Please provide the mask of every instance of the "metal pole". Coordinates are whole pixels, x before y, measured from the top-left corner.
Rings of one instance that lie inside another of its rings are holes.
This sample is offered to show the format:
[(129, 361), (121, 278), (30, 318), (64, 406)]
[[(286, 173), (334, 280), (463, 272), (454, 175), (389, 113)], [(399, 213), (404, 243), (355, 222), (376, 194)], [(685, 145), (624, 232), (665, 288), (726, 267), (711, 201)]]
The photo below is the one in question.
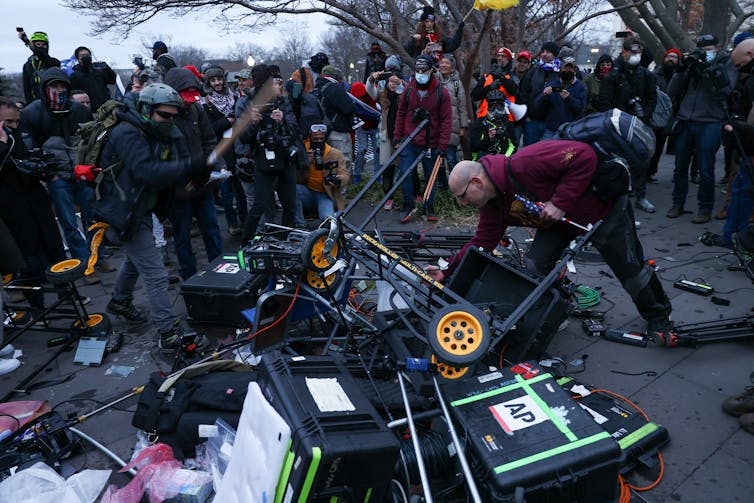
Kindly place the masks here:
[(432, 503), (431, 489), (426, 471), (424, 462), (419, 445), (419, 441), (412, 415), (410, 404), (405, 387), (404, 378), (402, 372), (398, 372), (397, 374), (405, 409), (414, 450), (417, 462), (426, 503)]

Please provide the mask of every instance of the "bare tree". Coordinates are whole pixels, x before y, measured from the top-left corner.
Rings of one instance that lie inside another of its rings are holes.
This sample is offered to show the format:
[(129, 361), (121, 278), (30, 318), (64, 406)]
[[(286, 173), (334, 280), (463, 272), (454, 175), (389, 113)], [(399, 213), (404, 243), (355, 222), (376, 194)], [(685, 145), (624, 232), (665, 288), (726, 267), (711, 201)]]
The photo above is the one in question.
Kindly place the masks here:
[(314, 48), (311, 40), (307, 34), (305, 26), (298, 23), (292, 23), (287, 32), (279, 49), (272, 52), (271, 59), (263, 62), (270, 64), (277, 64), (280, 68), (282, 76), (288, 76), (301, 66), (304, 58), (308, 59), (314, 52)]
[(371, 42), (365, 33), (353, 27), (347, 26), (334, 26), (332, 30), (325, 36), (321, 39), (321, 45), (324, 52), (329, 55), (330, 63), (342, 69), (349, 81), (361, 80), (364, 68), (366, 53), (368, 52)]

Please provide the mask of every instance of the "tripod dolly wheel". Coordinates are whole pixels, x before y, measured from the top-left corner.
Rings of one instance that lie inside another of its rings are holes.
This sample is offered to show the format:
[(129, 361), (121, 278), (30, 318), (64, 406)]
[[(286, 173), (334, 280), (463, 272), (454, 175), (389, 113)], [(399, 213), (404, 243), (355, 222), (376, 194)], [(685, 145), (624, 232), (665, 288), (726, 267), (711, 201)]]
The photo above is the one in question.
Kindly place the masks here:
[(436, 365), (437, 371), (442, 378), (446, 380), (454, 380), (463, 378), (467, 374), (471, 367), (458, 367), (454, 366), (438, 361), (435, 355), (431, 355), (431, 362)]
[(68, 259), (54, 264), (48, 268), (45, 272), (47, 278), (54, 286), (64, 286), (82, 277), (86, 268), (86, 263), (78, 259)]
[(431, 319), (428, 328), (428, 340), (431, 348), (438, 361), (457, 367), (466, 367), (482, 358), (488, 349), (491, 340), (490, 329), (487, 323), (485, 314), (478, 308), (470, 304), (459, 304), (447, 305), (435, 313)]
[(317, 291), (324, 291), (328, 287), (330, 287), (340, 279), (341, 275), (341, 271), (339, 270), (323, 277), (323, 274), (310, 270), (305, 273), (306, 284)]
[(81, 320), (76, 320), (72, 325), (72, 329), (87, 331), (90, 333), (108, 333), (112, 328), (110, 318), (105, 313), (92, 313), (94, 314), (89, 314), (86, 323), (86, 327), (82, 327)]
[(302, 246), (302, 258), (304, 266), (308, 269), (319, 272), (326, 270), (336, 262), (339, 249), (338, 243), (335, 243), (332, 250), (327, 254), (325, 254), (325, 248), (329, 233), (329, 229), (321, 228), (313, 231), (308, 235)]

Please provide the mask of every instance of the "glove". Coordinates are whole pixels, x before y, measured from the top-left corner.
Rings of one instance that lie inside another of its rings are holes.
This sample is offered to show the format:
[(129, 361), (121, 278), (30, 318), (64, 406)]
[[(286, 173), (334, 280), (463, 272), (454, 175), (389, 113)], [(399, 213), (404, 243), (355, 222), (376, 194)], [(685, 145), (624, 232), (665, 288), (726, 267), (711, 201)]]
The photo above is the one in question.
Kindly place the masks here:
[(433, 156), (435, 158), (438, 156), (443, 157), (441, 158), (445, 159), (447, 154), (447, 150), (439, 149), (434, 149)]

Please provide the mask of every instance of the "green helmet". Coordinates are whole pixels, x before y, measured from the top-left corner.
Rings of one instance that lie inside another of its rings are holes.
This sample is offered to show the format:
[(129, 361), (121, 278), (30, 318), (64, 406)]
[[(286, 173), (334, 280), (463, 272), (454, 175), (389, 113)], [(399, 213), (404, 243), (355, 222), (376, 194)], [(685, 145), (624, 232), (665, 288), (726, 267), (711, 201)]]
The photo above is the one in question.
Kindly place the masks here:
[(172, 105), (180, 108), (184, 104), (178, 92), (171, 87), (163, 83), (153, 83), (144, 87), (139, 94), (137, 104), (140, 112), (148, 115), (151, 109), (159, 105)]

